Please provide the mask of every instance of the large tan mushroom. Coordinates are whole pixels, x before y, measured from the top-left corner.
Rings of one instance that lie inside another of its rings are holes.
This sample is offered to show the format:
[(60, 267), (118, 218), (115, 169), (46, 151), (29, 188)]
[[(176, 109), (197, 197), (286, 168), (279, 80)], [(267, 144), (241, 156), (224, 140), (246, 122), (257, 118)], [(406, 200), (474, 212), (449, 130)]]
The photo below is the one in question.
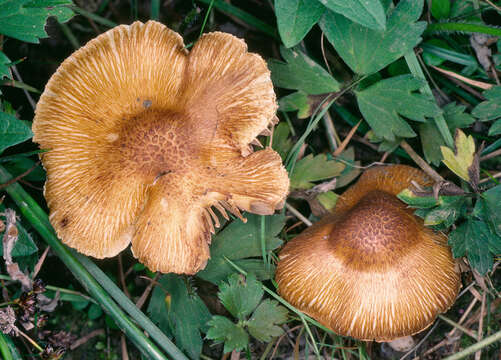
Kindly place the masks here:
[(210, 234), (219, 223), (213, 207), (226, 217), (226, 210), (240, 217), (239, 209), (259, 214), (270, 214), (282, 206), (287, 193), (289, 181), (279, 155), (269, 148), (254, 153), (252, 145), (260, 133), (269, 134), (277, 107), (269, 70), (261, 56), (247, 52), (246, 43), (226, 33), (205, 34), (188, 53), (180, 36), (158, 22), (150, 21), (145, 24), (137, 22), (129, 26), (121, 25), (97, 37), (66, 59), (51, 78), (37, 106), (33, 127), (34, 139), (44, 149), (50, 150), (41, 156), (47, 172), (45, 195), (50, 211), (50, 221), (63, 242), (83, 253), (98, 258), (114, 256), (131, 243), (134, 255), (152, 270), (192, 274), (203, 268), (209, 257)]
[(333, 212), (312, 226), (288, 243), (281, 252), (276, 274), (280, 294), (293, 305), (339, 334), (365, 340), (388, 341), (419, 332), (431, 325), (438, 314), (447, 310), (455, 300), (460, 287), (459, 276), (445, 236), (424, 226), (422, 220), (413, 215), (414, 210), (410, 209), (395, 196), (402, 190), (412, 186), (411, 180), (423, 185), (431, 185), (431, 180), (421, 171), (407, 166), (395, 165), (370, 169), (363, 174), (357, 183), (346, 191), (338, 200)]

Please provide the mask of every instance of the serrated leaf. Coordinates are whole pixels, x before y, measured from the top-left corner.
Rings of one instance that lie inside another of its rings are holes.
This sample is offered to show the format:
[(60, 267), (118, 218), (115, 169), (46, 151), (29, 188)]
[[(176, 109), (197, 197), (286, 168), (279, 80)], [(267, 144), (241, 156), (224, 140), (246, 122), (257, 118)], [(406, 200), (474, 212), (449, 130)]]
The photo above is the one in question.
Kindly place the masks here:
[(298, 111), (297, 118), (303, 119), (311, 116), (313, 111), (311, 105), (308, 100), (308, 95), (301, 91), (297, 91), (283, 97), (279, 101), (279, 110), (286, 112), (294, 111)]
[(470, 168), (474, 160), (475, 148), (475, 144), (472, 136), (471, 135), (467, 137), (459, 128), (456, 132), (455, 141), (455, 153), (449, 147), (442, 146), (441, 149), (444, 164), (457, 175), (466, 181), (470, 180), (468, 169)]
[(482, 199), (485, 204), (486, 214), (488, 219), (492, 225), (495, 232), (501, 237), (501, 185), (498, 185), (482, 193)]
[(289, 126), (286, 122), (280, 122), (275, 128), (273, 132), (273, 137), (272, 146), (275, 151), (280, 154), (281, 158), (285, 161), (286, 156), (293, 146), (293, 143), (289, 136), (291, 132)]
[(279, 325), (287, 321), (287, 316), (288, 312), (287, 309), (279, 305), (277, 301), (268, 299), (265, 299), (257, 308), (252, 315), (248, 322), (248, 330), (250, 334), (257, 339), (264, 342), (269, 342), (274, 337), (281, 335), (284, 331), (278, 325)]
[[(44, 29), (46, 21), (49, 16), (57, 16), (59, 20), (69, 20), (73, 14), (71, 10), (67, 8), (63, 10), (59, 7), (67, 5), (72, 5), (72, 0), (39, 0), (35, 1), (25, 0), (0, 0), (0, 33), (19, 40), (32, 43), (38, 43), (40, 38), (46, 38), (47, 34)], [(68, 15), (71, 11), (71, 16)]]
[(449, 235), (449, 244), (452, 248), (454, 258), (466, 255), (472, 268), (476, 269), (482, 276), (493, 267), (493, 257), (489, 250), (489, 246), (491, 234), (485, 222), (474, 220), (469, 220), (457, 228)]
[(378, 30), (385, 30), (386, 26), (386, 18), (384, 8), (379, 0), (363, 1), (365, 0), (318, 0), (329, 9), (367, 28)]
[(415, 195), (412, 191), (408, 189), (403, 189), (397, 196), (400, 200), (414, 208), (422, 209), (426, 209), (434, 207), (438, 205), (438, 201), (432, 196), (419, 196)]
[(472, 111), (472, 115), (482, 121), (487, 121), (494, 120), (501, 117), (501, 86), (495, 86), (490, 89), (483, 92), (483, 96), (488, 100), (482, 102), (475, 107)]
[(446, 18), (449, 16), (450, 12), (451, 5), (450, 0), (432, 0), (431, 9), (431, 13), (434, 18), (438, 20)]
[(326, 70), (302, 52), (296, 49), (288, 49), (282, 46), (280, 52), (286, 63), (274, 59), (268, 60), (268, 65), (271, 71), (272, 82), (275, 86), (288, 89), (299, 90), (309, 95), (321, 94), (338, 91), (340, 89), (339, 84)]
[[(438, 166), (442, 159), (440, 148), (441, 146), (445, 146), (446, 144), (435, 123), (430, 121), (419, 125), (419, 133), (425, 157), (428, 162)], [(468, 126), (475, 122), (475, 119), (470, 115), (464, 112), (466, 107), (462, 105), (457, 105), (454, 103), (450, 103), (443, 107), (444, 117), (450, 131), (454, 133), (457, 128), (463, 128)]]
[(6, 113), (0, 111), (0, 154), (7, 148), (22, 142), (32, 137), (33, 135), (30, 128), (22, 121), (13, 116)]
[(493, 123), (490, 128), (488, 134), (490, 136), (498, 135), (501, 134), (501, 119), (499, 119)]
[(424, 224), (427, 226), (436, 226), (441, 225), (441, 227), (446, 228), (450, 227), (459, 217), (463, 212), (463, 207), (466, 201), (465, 196), (441, 196), (439, 199), (439, 206), (429, 211), (424, 217)]
[(425, 117), (433, 117), (440, 114), (441, 112), (436, 103), (422, 94), (413, 92), (419, 89), (422, 85), (421, 81), (409, 75), (403, 75), (380, 81), (370, 87), (356, 93), (358, 104), (361, 112), (373, 130), (376, 136), (384, 139), (388, 141), (395, 141), (397, 137), (413, 137), (416, 135), (410, 126), (402, 117), (405, 117), (415, 121), (426, 122)]
[(9, 70), (9, 65), (11, 62), (7, 56), (1, 51), (0, 52), (0, 80), (4, 79), (2, 78), (7, 78), (11, 79), (11, 74)]
[(246, 348), (248, 344), (249, 340), (247, 332), (242, 328), (225, 317), (216, 315), (207, 323), (210, 327), (206, 335), (208, 339), (214, 340), (219, 343), (224, 342), (224, 348), (223, 352), (226, 353), (236, 350), (238, 351)]
[[(153, 294), (150, 306), (152, 306), (153, 297), (157, 296), (161, 299), (155, 299), (153, 310), (156, 312), (152, 313), (149, 306), (150, 315), (154, 321), (163, 323), (163, 326), (168, 325), (170, 332), (174, 334), (176, 344), (188, 354), (191, 359), (199, 359), (202, 348), (203, 342), (200, 331), (206, 331), (206, 325), (212, 316), (199, 296), (187, 287), (187, 283), (182, 276), (174, 274), (168, 274), (162, 276), (159, 280), (160, 287), (156, 288), (159, 292)], [(166, 292), (168, 295), (168, 302), (166, 302)], [(162, 302), (163, 297), (163, 306), (159, 306)]]
[(314, 186), (313, 182), (335, 177), (336, 176), (340, 175), (346, 166), (344, 163), (332, 160), (328, 160), (326, 154), (321, 154), (314, 156), (310, 153), (309, 155), (296, 162), (294, 169), (290, 178), (290, 187), (293, 189), (308, 189)]
[(277, 18), (277, 24), (279, 33), (283, 43), (288, 48), (298, 44), (317, 22), (325, 11), (325, 9), (323, 5), (316, 1), (308, 0), (275, 0), (275, 14)]
[(466, 106), (457, 104), (452, 102), (444, 106), (443, 109), (444, 117), (448, 126), (449, 130), (454, 133), (457, 128), (463, 128), (468, 126), (474, 123), (475, 121), (474, 117), (469, 114), (465, 113)]
[[(246, 214), (247, 222), (234, 221), (227, 226), (213, 238), (211, 248), (211, 257), (205, 269), (196, 274), (205, 280), (218, 284), (223, 280), (227, 279), (228, 275), (236, 272), (233, 266), (230, 265), (225, 258), (230, 259), (246, 271), (253, 273), (260, 279), (269, 279), (273, 268), (265, 269), (262, 259), (257, 260), (239, 260), (251, 257), (262, 257), (261, 238), (262, 216), (251, 214)], [(280, 246), (283, 242), (276, 235), (281, 231), (285, 224), (285, 217), (281, 214), (265, 217), (265, 234), (266, 254)]]
[(263, 295), (264, 291), (259, 281), (257, 281), (254, 275), (250, 274), (245, 278), (238, 274), (233, 274), (228, 278), (228, 282), (222, 282), (219, 287), (218, 297), (226, 309), (236, 318), (243, 321), (248, 315), (250, 315), (259, 303)]
[(421, 40), (421, 35), (426, 27), (426, 22), (416, 22), (420, 17), (423, 6), (423, 0), (402, 0), (390, 14), (386, 26), (386, 30), (373, 30), (351, 21), (344, 17), (333, 12), (326, 12), (319, 23), (321, 28), (340, 56), (353, 71), (359, 74), (369, 74), (377, 72), (413, 49)]

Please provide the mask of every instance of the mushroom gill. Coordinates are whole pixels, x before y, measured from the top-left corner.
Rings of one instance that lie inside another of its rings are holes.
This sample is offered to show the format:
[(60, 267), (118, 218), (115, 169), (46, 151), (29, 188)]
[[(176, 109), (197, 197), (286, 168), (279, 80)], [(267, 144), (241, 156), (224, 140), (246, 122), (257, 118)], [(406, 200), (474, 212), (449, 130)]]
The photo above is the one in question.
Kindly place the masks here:
[(279, 155), (269, 148), (254, 153), (252, 145), (258, 135), (273, 126), (277, 106), (269, 71), (263, 58), (248, 52), (244, 41), (228, 34), (212, 33), (203, 35), (190, 52), (186, 50), (181, 37), (160, 23), (150, 21), (118, 26), (92, 40), (64, 61), (49, 81), (38, 103), (33, 125), (34, 141), (39, 143), (41, 148), (50, 150), (41, 156), (47, 174), (45, 194), (50, 211), (50, 220), (62, 242), (85, 254), (100, 258), (113, 256), (131, 244), (134, 255), (153, 271), (193, 274), (204, 267), (209, 256), (210, 234), (219, 223), (214, 208), (227, 218), (227, 211), (241, 217), (239, 209), (261, 214), (270, 214), (282, 205), (288, 189), (289, 181)]
[(411, 185), (412, 180), (424, 186), (432, 183), (422, 171), (407, 166), (395, 165), (370, 169), (363, 174), (359, 180), (339, 198), (333, 212), (306, 230), (287, 244), (280, 253), (276, 276), (280, 294), (294, 306), (311, 316), (336, 333), (364, 340), (388, 341), (419, 332), (431, 325), (438, 314), (446, 311), (455, 300), (460, 287), (459, 276), (445, 236), (424, 226), (422, 220), (413, 215), (413, 211), (394, 196)]

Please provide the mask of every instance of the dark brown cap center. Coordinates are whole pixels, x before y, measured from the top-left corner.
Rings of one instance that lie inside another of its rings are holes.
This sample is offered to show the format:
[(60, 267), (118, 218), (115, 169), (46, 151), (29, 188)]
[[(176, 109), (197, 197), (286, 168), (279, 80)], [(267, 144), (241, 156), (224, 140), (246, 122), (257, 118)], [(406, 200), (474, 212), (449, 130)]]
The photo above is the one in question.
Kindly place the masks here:
[(120, 152), (118, 157), (122, 164), (140, 173), (151, 181), (170, 172), (175, 172), (186, 167), (186, 163), (193, 154), (193, 149), (189, 148), (189, 138), (183, 128), (186, 123), (186, 118), (179, 112), (145, 110), (144, 112), (124, 122), (123, 126), (112, 146)]
[(410, 246), (418, 241), (418, 230), (415, 218), (395, 196), (382, 191), (372, 191), (353, 207), (339, 217), (330, 236), (330, 242), (345, 259), (347, 263), (355, 262), (367, 265), (385, 263), (389, 260), (398, 258), (405, 254)]

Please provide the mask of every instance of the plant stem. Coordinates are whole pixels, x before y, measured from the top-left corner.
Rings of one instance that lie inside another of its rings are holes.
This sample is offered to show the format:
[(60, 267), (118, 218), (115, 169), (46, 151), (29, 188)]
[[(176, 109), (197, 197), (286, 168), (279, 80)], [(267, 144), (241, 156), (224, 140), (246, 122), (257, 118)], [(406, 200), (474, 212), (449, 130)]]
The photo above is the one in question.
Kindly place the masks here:
[[(428, 96), (432, 99), (434, 99), (432, 91), (421, 68), (417, 58), (413, 50), (405, 54), (405, 59), (409, 68), (411, 72), (415, 77), (420, 79), (424, 81), (424, 85), (420, 90), (424, 95)], [(443, 115), (442, 114), (435, 117), (434, 118), (435, 123), (446, 144), (449, 148), (453, 148), (453, 139), (449, 130), (447, 124)]]
[(490, 336), (485, 338), (481, 341), (455, 354), (443, 359), (444, 360), (458, 360), (464, 358), (469, 355), (472, 354), (497, 341), (501, 341), (501, 331), (498, 331), (498, 332)]

